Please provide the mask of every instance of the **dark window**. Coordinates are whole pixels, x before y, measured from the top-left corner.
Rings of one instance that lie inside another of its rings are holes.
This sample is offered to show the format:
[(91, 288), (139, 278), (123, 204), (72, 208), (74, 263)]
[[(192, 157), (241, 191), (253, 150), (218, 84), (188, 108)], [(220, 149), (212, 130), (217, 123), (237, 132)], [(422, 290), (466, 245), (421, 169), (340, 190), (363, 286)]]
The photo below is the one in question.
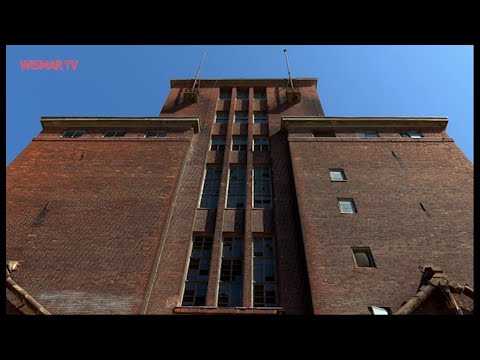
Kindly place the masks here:
[(222, 100), (226, 101), (230, 101), (231, 99), (231, 89), (220, 89), (219, 99)]
[(126, 132), (127, 131), (121, 130), (108, 130), (104, 133), (103, 137), (121, 137), (125, 136)]
[(232, 147), (232, 151), (246, 151), (247, 149), (247, 137), (243, 136), (233, 136)]
[(202, 208), (217, 208), (218, 202), (218, 197), (221, 178), (222, 170), (221, 166), (213, 165), (207, 165), (202, 194), (200, 206)]
[(357, 267), (375, 267), (375, 265), (372, 254), (371, 253), (370, 248), (366, 247), (352, 247), (352, 249)]
[(224, 151), (225, 147), (225, 137), (217, 136), (213, 136), (212, 138), (210, 150), (213, 151)]
[(422, 133), (419, 131), (408, 131), (404, 132), (400, 132), (400, 135), (403, 137), (407, 137), (417, 139), (419, 139), (423, 137)]
[(237, 100), (248, 100), (249, 98), (248, 90), (246, 89), (237, 89)]
[(85, 132), (86, 131), (80, 130), (67, 130), (60, 136), (63, 138), (73, 138), (82, 136)]
[(333, 130), (319, 130), (317, 131), (313, 131), (313, 136), (316, 137), (336, 137), (335, 131)]
[(346, 181), (346, 178), (343, 169), (329, 169), (330, 173), (330, 177), (331, 181)]
[(261, 111), (254, 111), (254, 123), (268, 123), (268, 116), (267, 112)]
[(223, 242), (222, 258), (220, 280), (218, 298), (218, 307), (227, 307), (242, 306), (243, 268), (243, 237), (224, 237)]
[(338, 199), (340, 210), (341, 213), (355, 213), (357, 212), (356, 207), (354, 203), (353, 199)]
[(229, 115), (227, 111), (217, 111), (216, 114), (216, 123), (228, 123), (228, 117)]
[(212, 236), (194, 236), (186, 281), (182, 304), (182, 306), (205, 306), (206, 302), (206, 297), (212, 248)]
[(269, 140), (269, 138), (267, 137), (254, 137), (253, 141), (254, 145), (254, 151), (270, 151)]
[(166, 137), (167, 133), (164, 131), (158, 131), (150, 130), (145, 132), (145, 137), (148, 138), (157, 138)]
[(253, 186), (254, 184), (253, 193), (254, 201), (253, 208), (271, 208), (272, 206), (271, 176), (270, 168), (266, 167), (255, 167), (253, 170)]
[(254, 236), (253, 239), (254, 244), (253, 265), (253, 275), (254, 297), (254, 307), (269, 307), (277, 305), (276, 296), (276, 286), (275, 263), (273, 240), (272, 236)]
[(255, 88), (254, 91), (254, 100), (265, 100), (266, 98), (266, 93), (265, 89), (259, 89)]
[(237, 123), (248, 123), (248, 112), (244, 111), (236, 111), (235, 114), (234, 122)]
[(365, 131), (363, 132), (358, 132), (356, 133), (356, 137), (361, 138), (375, 138), (379, 137), (378, 133), (375, 131)]
[(246, 170), (245, 166), (240, 166), (234, 165), (230, 167), (227, 200), (227, 208), (244, 208), (245, 204), (246, 178)]

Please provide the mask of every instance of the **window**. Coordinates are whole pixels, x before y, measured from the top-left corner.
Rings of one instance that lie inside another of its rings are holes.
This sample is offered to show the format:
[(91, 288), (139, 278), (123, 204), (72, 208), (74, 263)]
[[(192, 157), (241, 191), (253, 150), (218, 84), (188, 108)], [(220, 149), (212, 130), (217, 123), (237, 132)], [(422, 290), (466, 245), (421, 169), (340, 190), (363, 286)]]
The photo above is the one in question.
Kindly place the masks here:
[(356, 137), (361, 138), (375, 138), (379, 137), (378, 133), (375, 131), (366, 131), (364, 132), (358, 132), (356, 133)]
[(253, 249), (253, 275), (254, 297), (254, 307), (269, 307), (277, 305), (276, 298), (276, 289), (275, 262), (273, 242), (273, 238), (270, 236), (254, 236), (253, 239), (254, 244)]
[(246, 151), (247, 149), (247, 138), (243, 136), (233, 136), (232, 147), (232, 151)]
[(210, 150), (213, 151), (224, 151), (225, 147), (225, 138), (220, 136), (213, 136), (211, 141), (211, 145)]
[(269, 151), (270, 149), (269, 142), (269, 138), (267, 137), (254, 137), (253, 141), (253, 145), (254, 151)]
[(236, 99), (239, 100), (248, 100), (249, 98), (248, 90), (246, 89), (237, 89), (237, 94)]
[(85, 132), (86, 131), (80, 130), (67, 130), (60, 136), (63, 138), (73, 138), (82, 136)]
[(210, 262), (212, 250), (212, 236), (194, 236), (186, 281), (182, 304), (182, 306), (205, 306), (206, 302), (206, 296), (208, 283)]
[(219, 99), (222, 100), (226, 101), (230, 101), (231, 99), (231, 90), (229, 89), (220, 89)]
[(122, 130), (108, 130), (104, 133), (103, 137), (123, 137), (126, 133), (126, 131)]
[(333, 130), (319, 130), (317, 131), (313, 131), (313, 136), (316, 137), (336, 137), (335, 131)]
[(253, 170), (253, 180), (254, 186), (253, 193), (254, 203), (253, 208), (271, 208), (272, 206), (271, 178), (271, 173), (270, 168), (266, 167), (255, 167)]
[(228, 112), (224, 111), (217, 111), (216, 114), (216, 123), (228, 123), (228, 116), (229, 116)]
[(392, 314), (391, 309), (390, 307), (380, 307), (372, 306), (368, 308), (371, 314), (372, 315), (390, 315)]
[(218, 298), (218, 307), (227, 307), (242, 306), (242, 294), (243, 282), (242, 278), (243, 274), (242, 268), (243, 262), (243, 237), (224, 237), (223, 241), (222, 258), (220, 278)]
[(254, 111), (254, 123), (268, 123), (268, 117), (267, 112), (259, 111)]
[(355, 213), (357, 212), (353, 199), (338, 199), (339, 204), (341, 213)]
[(237, 123), (248, 123), (248, 112), (244, 111), (236, 111), (235, 113), (235, 117), (234, 122)]
[(217, 208), (219, 191), (221, 178), (222, 169), (221, 166), (211, 165), (207, 165), (202, 194), (200, 206), (202, 208)]
[(150, 131), (150, 130), (145, 132), (145, 137), (148, 138), (157, 138), (166, 137), (167, 133), (164, 131)]
[(352, 249), (354, 256), (355, 262), (357, 267), (375, 267), (375, 265), (372, 254), (371, 253), (370, 248), (366, 247), (352, 247)]
[(239, 166), (235, 165), (230, 167), (229, 178), (228, 190), (227, 197), (227, 208), (244, 208), (245, 204), (246, 176), (246, 170), (245, 166)]
[(346, 181), (346, 178), (343, 169), (329, 169), (330, 173), (330, 177), (331, 181)]
[(419, 139), (423, 137), (422, 133), (419, 131), (408, 131), (404, 132), (400, 132), (400, 135), (403, 137), (407, 137), (417, 139)]
[(266, 100), (266, 93), (265, 89), (254, 89), (254, 100)]

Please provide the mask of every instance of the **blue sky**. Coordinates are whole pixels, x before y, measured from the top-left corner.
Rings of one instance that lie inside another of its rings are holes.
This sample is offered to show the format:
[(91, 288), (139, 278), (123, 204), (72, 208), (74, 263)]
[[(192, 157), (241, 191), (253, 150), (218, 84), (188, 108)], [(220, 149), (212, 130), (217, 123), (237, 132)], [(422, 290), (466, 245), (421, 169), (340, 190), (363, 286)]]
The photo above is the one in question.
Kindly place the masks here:
[[(158, 116), (169, 90), (169, 79), (194, 78), (203, 50), (207, 52), (200, 78), (284, 78), (288, 75), (282, 48), (287, 48), (293, 77), (318, 77), (318, 91), (326, 116), (447, 116), (450, 120), (446, 131), (473, 163), (473, 46), (301, 46), (297, 45), (273, 46), (97, 46), (7, 46), (7, 83), (6, 159), (7, 165), (20, 153), (41, 130), (40, 116)], [(53, 70), (27, 71), (20, 68), (20, 60), (78, 60), (77, 70)]]

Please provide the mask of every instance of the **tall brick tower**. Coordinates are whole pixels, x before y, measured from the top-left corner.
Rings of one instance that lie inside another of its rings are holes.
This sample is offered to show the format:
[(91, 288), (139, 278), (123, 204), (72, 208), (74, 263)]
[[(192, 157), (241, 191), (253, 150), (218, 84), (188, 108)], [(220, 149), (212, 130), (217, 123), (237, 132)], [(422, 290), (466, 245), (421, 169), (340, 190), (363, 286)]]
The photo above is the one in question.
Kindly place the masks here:
[[(200, 87), (192, 89), (193, 80), (171, 80), (171, 90), (158, 118), (42, 117), (42, 131), (7, 169), (7, 260), (19, 261), (21, 266), (9, 275), (51, 314), (369, 314), (373, 307), (394, 312), (422, 288), (419, 269), (430, 263), (459, 283), (473, 283), (473, 167), (445, 131), (447, 118), (403, 117), (362, 118), (325, 117), (316, 90), (316, 79), (293, 79), (294, 87), (287, 86), (287, 79), (233, 79), (201, 80)], [(18, 311), (18, 297), (7, 291), (7, 308)], [(472, 302), (456, 299), (463, 311), (471, 311)]]

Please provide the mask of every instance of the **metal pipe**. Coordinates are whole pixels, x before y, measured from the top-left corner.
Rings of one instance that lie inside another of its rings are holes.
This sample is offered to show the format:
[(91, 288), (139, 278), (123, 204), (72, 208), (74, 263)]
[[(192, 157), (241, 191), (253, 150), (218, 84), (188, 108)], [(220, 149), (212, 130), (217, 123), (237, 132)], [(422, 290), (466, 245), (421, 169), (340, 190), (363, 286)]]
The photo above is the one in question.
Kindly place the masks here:
[(13, 280), (7, 269), (6, 285), (9, 290), (17, 297), (23, 302), (33, 311), (38, 315), (51, 315), (51, 313), (49, 312), (20, 286)]
[(198, 80), (198, 76), (199, 74), (204, 61), (204, 59), (206, 55), (206, 51), (205, 50), (201, 61), (197, 70), (197, 72), (195, 76), (195, 78), (192, 88), (191, 92), (192, 91), (193, 93), (196, 84)]
[(404, 315), (411, 314), (415, 309), (419, 307), (421, 303), (427, 299), (433, 292), (436, 288), (437, 287), (431, 284), (428, 284), (412, 298), (405, 303), (401, 308), (396, 311), (393, 315)]
[(287, 49), (285, 49), (283, 50), (285, 55), (287, 66), (288, 71), (289, 81), (291, 85), (292, 91), (294, 90), (293, 83), (293, 79), (292, 81), (290, 67), (288, 59)]
[(474, 289), (470, 287), (467, 285), (465, 285), (463, 292), (464, 294), (473, 300), (474, 298)]

